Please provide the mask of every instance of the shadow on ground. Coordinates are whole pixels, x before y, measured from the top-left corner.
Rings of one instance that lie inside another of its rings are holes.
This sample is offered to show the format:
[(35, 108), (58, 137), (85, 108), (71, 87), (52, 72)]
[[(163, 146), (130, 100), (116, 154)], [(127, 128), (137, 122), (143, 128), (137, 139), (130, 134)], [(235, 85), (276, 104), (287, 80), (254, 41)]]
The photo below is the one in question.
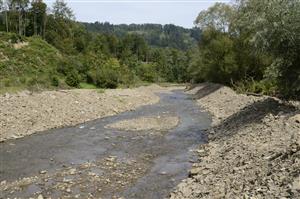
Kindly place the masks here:
[(259, 123), (261, 123), (263, 118), (264, 118), (268, 115), (272, 114), (272, 115), (276, 116), (280, 114), (284, 114), (293, 112), (296, 110), (294, 106), (284, 104), (272, 98), (268, 98), (261, 101), (258, 101), (251, 104), (247, 106), (240, 111), (235, 114), (232, 115), (226, 119), (219, 125), (214, 128), (217, 129), (222, 129), (222, 131), (218, 131), (221, 133), (215, 135), (214, 138), (220, 138), (233, 135), (243, 128), (252, 124)]
[[(279, 101), (273, 98), (266, 98), (255, 102), (245, 107), (238, 112), (230, 116), (221, 123), (213, 128), (216, 133), (211, 136), (211, 140), (223, 138), (234, 135), (240, 131), (243, 128), (252, 124), (261, 123), (263, 118), (270, 114), (276, 116), (282, 114), (295, 114), (296, 108), (293, 106)], [(202, 83), (204, 84), (199, 84), (195, 86), (190, 87), (189, 90), (193, 89), (197, 87), (202, 87), (193, 95), (193, 99), (200, 99), (213, 93), (224, 86), (217, 84), (206, 83)]]
[(193, 85), (187, 88), (187, 90), (191, 90), (197, 87), (201, 87), (200, 88), (193, 96), (193, 99), (197, 100), (205, 97), (206, 96), (211, 95), (209, 94), (213, 93), (219, 89), (223, 87), (223, 85), (217, 84), (207, 83), (203, 83), (201, 84)]

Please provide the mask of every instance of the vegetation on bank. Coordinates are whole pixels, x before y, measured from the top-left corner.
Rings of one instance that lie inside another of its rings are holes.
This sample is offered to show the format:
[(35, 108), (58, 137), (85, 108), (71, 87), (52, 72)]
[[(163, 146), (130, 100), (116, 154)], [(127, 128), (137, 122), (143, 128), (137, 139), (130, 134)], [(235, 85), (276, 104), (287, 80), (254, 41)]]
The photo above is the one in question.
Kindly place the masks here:
[(115, 88), (119, 86), (129, 86), (141, 82), (188, 82), (197, 83), (206, 81), (220, 83), (231, 86), (242, 92), (253, 92), (292, 98), (300, 98), (300, 22), (300, 3), (296, 0), (287, 1), (283, 0), (276, 1), (258, 0), (238, 0), (233, 5), (218, 3), (206, 10), (201, 12), (195, 21), (196, 28), (187, 29), (172, 25), (145, 24), (141, 25), (114, 25), (107, 23), (80, 23), (75, 21), (72, 11), (63, 0), (57, 0), (48, 14), (47, 5), (41, 0), (8, 0), (0, 2), (1, 6), (0, 21), (0, 59), (0, 89), (26, 87), (39, 87)]
[(202, 30), (202, 37), (199, 44), (199, 51), (193, 63), (189, 69), (192, 75), (192, 79), (198, 82), (205, 81), (209, 81), (221, 83), (233, 86), (241, 91), (247, 91), (251, 92), (275, 95), (283, 97), (300, 98), (300, 6), (300, 2), (296, 0), (292, 0), (288, 1), (284, 0), (271, 1), (265, 0), (238, 0), (235, 4), (231, 5), (227, 4), (217, 3), (212, 7), (200, 13), (195, 22)]
[(78, 88), (82, 87), (113, 88), (133, 85), (142, 82), (183, 82), (187, 81), (186, 71), (188, 60), (187, 53), (177, 48), (168, 47), (162, 48), (155, 46), (150, 46), (145, 40), (143, 36), (135, 33), (125, 33), (121, 35), (106, 32), (98, 33), (88, 31), (82, 24), (75, 21), (71, 10), (64, 1), (59, 0), (54, 3), (51, 14), (46, 13), (46, 4), (42, 1), (5, 1), (2, 7), (0, 29), (0, 41), (1, 45), (0, 52), (1, 59), (0, 66), (0, 85), (1, 89), (13, 88), (52, 88), (59, 87), (63, 88), (72, 87)]

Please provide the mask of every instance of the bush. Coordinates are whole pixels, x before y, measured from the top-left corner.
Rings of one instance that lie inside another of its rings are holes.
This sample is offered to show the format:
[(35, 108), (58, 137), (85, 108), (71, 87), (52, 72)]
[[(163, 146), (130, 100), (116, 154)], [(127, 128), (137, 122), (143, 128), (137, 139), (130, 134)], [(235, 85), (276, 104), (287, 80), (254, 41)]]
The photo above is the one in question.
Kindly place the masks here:
[(36, 76), (35, 76), (31, 78), (30, 78), (28, 82), (27, 81), (28, 86), (32, 87), (33, 86), (37, 85), (38, 84), (38, 80)]
[(11, 86), (12, 85), (12, 81), (11, 80), (7, 78), (8, 79), (4, 79), (3, 83), (4, 81), (4, 86), (7, 87)]
[(51, 85), (57, 87), (59, 86), (59, 78), (58, 77), (54, 75), (54, 76), (51, 77)]
[(14, 33), (11, 33), (10, 36), (9, 41), (10, 39), (10, 42), (14, 44), (14, 43), (23, 42), (24, 41), (24, 37)]
[(156, 81), (156, 80), (158, 76), (155, 70), (155, 67), (151, 64), (146, 63), (142, 63), (138, 66), (137, 70), (137, 74), (141, 79), (141, 80), (149, 82), (153, 82)]
[(94, 79), (94, 82), (98, 87), (103, 88), (117, 88), (120, 82), (121, 82), (121, 78), (122, 76), (120, 72), (122, 69), (117, 59), (111, 58), (112, 59), (108, 59), (101, 67), (96, 70), (96, 72), (95, 77), (91, 71), (89, 72), (90, 76), (88, 79)]
[(71, 71), (67, 76), (65, 81), (68, 86), (74, 87), (78, 88), (80, 84), (80, 79), (77, 71)]
[(21, 84), (26, 84), (26, 80), (27, 82), (26, 77), (20, 77), (19, 80)]
[(118, 82), (119, 76), (117, 72), (109, 68), (104, 68), (100, 70), (96, 73), (96, 82), (95, 82), (98, 87), (103, 88), (117, 88), (118, 86), (119, 80)]

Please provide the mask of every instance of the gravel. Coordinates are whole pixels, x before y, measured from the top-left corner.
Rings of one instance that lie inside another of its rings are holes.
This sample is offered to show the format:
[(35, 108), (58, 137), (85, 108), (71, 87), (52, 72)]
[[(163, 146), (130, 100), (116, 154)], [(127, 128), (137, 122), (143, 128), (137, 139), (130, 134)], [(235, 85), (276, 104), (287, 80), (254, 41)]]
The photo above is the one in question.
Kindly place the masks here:
[(70, 126), (96, 119), (117, 114), (121, 112), (133, 110), (140, 106), (144, 105), (153, 104), (159, 101), (159, 97), (154, 93), (157, 92), (168, 91), (168, 88), (163, 88), (153, 84), (152, 86), (142, 87), (131, 89), (123, 89), (105, 90), (104, 93), (99, 90), (88, 90), (82, 89), (72, 90), (46, 91), (39, 93), (32, 93), (28, 91), (24, 91), (16, 94), (7, 94), (0, 96), (0, 142), (5, 140), (23, 137), (39, 131), (66, 126)]
[(212, 128), (207, 131), (209, 138), (209, 143), (204, 145), (199, 146), (197, 152), (199, 156), (199, 162), (194, 164), (190, 172), (189, 178), (180, 183), (174, 192), (170, 194), (170, 198), (174, 199), (189, 198), (189, 199), (198, 198), (300, 198), (300, 113), (299, 108), (290, 104), (299, 104), (299, 102), (290, 103), (281, 101), (278, 99), (264, 96), (260, 97), (241, 95), (237, 94), (229, 88), (218, 85), (204, 84), (194, 88), (189, 91), (197, 98), (198, 104), (211, 113), (214, 121)]

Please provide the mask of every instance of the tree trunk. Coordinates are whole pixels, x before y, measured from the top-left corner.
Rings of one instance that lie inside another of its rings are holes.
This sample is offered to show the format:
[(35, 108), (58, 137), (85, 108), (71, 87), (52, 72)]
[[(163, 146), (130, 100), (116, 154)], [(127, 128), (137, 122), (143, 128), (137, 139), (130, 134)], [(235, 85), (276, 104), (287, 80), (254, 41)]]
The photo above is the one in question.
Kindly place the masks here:
[(21, 13), (19, 10), (18, 14), (19, 12), (19, 26), (18, 27), (19, 31), (18, 31), (20, 36), (21, 34), (22, 36), (22, 22), (21, 17)]
[(36, 13), (34, 13), (34, 35), (37, 35), (37, 24), (36, 17)]
[(45, 12), (43, 20), (43, 39), (45, 39), (46, 35), (46, 31), (47, 19), (47, 15)]
[(23, 32), (24, 30), (23, 35), (26, 36), (26, 22), (27, 20), (26, 19), (27, 15), (26, 17), (26, 12), (24, 12), (24, 17), (23, 30)]
[(8, 11), (5, 11), (6, 18), (5, 16), (6, 20), (6, 31), (8, 32), (9, 31), (8, 24)]

